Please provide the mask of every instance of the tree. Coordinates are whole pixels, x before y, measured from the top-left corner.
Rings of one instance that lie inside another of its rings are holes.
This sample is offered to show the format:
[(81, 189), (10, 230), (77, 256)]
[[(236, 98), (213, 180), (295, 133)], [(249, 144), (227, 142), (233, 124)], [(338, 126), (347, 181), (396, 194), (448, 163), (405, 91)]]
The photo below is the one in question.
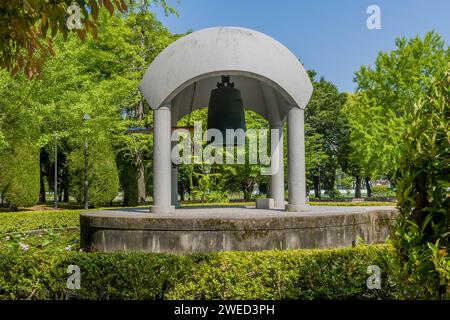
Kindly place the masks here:
[(37, 128), (32, 122), (32, 115), (26, 110), (20, 110), (19, 121), (15, 121), (11, 123), (6, 122), (8, 147), (0, 153), (0, 192), (3, 198), (9, 205), (13, 212), (19, 207), (27, 207), (32, 206), (37, 202), (39, 193), (39, 168), (38, 145), (36, 136)]
[[(362, 178), (365, 177), (366, 186), (369, 198), (371, 195), (369, 181), (376, 175), (382, 175), (384, 171), (380, 171), (378, 167), (378, 160), (392, 155), (392, 153), (385, 154), (380, 146), (384, 144), (385, 134), (386, 135), (402, 134), (396, 131), (403, 127), (401, 123), (402, 119), (394, 117), (387, 118), (383, 115), (382, 108), (373, 97), (371, 100), (365, 92), (358, 92), (354, 94), (348, 94), (346, 102), (343, 108), (343, 112), (350, 128), (346, 164), (346, 171), (351, 173), (357, 180), (356, 184), (355, 197), (361, 197), (361, 192), (360, 187)], [(379, 130), (386, 130), (384, 136), (379, 134)], [(386, 163), (395, 159), (385, 159)], [(378, 139), (375, 143), (374, 139)], [(368, 154), (372, 155), (369, 158)]]
[(414, 103), (428, 92), (434, 76), (446, 69), (450, 58), (450, 51), (441, 36), (434, 32), (428, 32), (422, 40), (419, 36), (412, 39), (400, 38), (396, 39), (396, 49), (388, 53), (382, 52), (378, 55), (374, 67), (362, 66), (355, 76), (355, 81), (358, 86), (358, 95), (349, 101), (346, 113), (351, 120), (351, 142), (354, 162), (362, 169), (371, 173), (387, 175), (394, 178), (400, 165), (400, 156), (404, 147), (403, 136), (413, 109)]
[[(261, 170), (264, 164), (249, 164), (249, 139), (247, 139), (245, 153), (245, 164), (224, 165), (224, 176), (226, 189), (230, 191), (238, 190), (243, 193), (244, 200), (250, 200), (256, 185), (267, 184), (268, 180), (271, 177), (261, 175)], [(267, 120), (258, 114), (250, 110), (245, 110), (246, 126), (247, 129), (268, 129), (268, 124)], [(268, 130), (267, 135), (268, 142), (266, 147), (270, 148), (270, 131)], [(235, 160), (237, 160), (237, 149), (236, 147)], [(270, 156), (270, 150), (269, 148), (267, 155)], [(261, 143), (259, 139), (258, 143)]]
[[(89, 205), (94, 206), (103, 205), (112, 201), (117, 195), (119, 188), (119, 179), (113, 151), (108, 141), (103, 141), (97, 137), (94, 143), (90, 144), (91, 151), (88, 158), (88, 193)], [(71, 193), (81, 205), (84, 201), (84, 154), (82, 149), (76, 149), (69, 154), (69, 164), (71, 180)]]
[(407, 284), (412, 284), (417, 291), (412, 290), (408, 293), (413, 295), (424, 290), (429, 297), (436, 298), (445, 293), (447, 287), (450, 283), (450, 199), (448, 193), (450, 185), (450, 63), (446, 71), (431, 80), (425, 97), (419, 98), (412, 109), (409, 123), (403, 136), (404, 142), (401, 155), (400, 168), (400, 180), (398, 184), (397, 196), (400, 208), (400, 215), (396, 223), (395, 229), (394, 246), (398, 254), (401, 274), (405, 276)]
[(344, 141), (346, 121), (342, 114), (342, 107), (345, 101), (345, 95), (340, 93), (334, 84), (322, 78), (318, 81), (315, 80), (316, 72), (309, 70), (309, 75), (312, 80), (314, 88), (313, 94), (309, 103), (305, 111), (305, 134), (306, 148), (307, 174), (314, 187), (316, 197), (320, 198), (320, 190), (323, 185), (329, 195), (334, 197), (336, 170), (340, 167), (341, 149), (341, 145)]
[[(48, 55), (54, 55), (52, 40), (58, 33), (62, 33), (66, 39), (70, 31), (66, 24), (66, 19), (68, 8), (73, 2), (72, 0), (59, 0), (50, 2), (35, 0), (1, 0), (0, 5), (0, 11), (2, 15), (0, 22), (0, 36), (2, 40), (0, 47), (0, 67), (9, 70), (14, 74), (22, 68), (29, 79), (40, 73), (40, 68)], [(101, 7), (106, 7), (112, 16), (115, 9), (124, 12), (127, 8), (125, 1), (114, 1), (106, 0), (102, 1), (91, 0), (78, 2), (79, 8), (83, 14), (81, 18), (82, 28), (75, 31), (81, 39), (85, 39), (87, 31), (96, 35), (96, 27), (94, 23)]]
[[(131, 6), (132, 10), (126, 20), (126, 25), (133, 30), (131, 37), (127, 40), (135, 47), (135, 54), (131, 62), (133, 75), (136, 80), (140, 80), (148, 65), (162, 49), (175, 39), (148, 10), (149, 5), (152, 1), (140, 0), (140, 2)], [(148, 138), (144, 140), (133, 140), (137, 143), (129, 153), (137, 174), (137, 182), (138, 204), (144, 204), (146, 197), (146, 185), (144, 156), (149, 144), (144, 145), (138, 141), (147, 143)], [(143, 125), (145, 118), (145, 114), (148, 109), (142, 96), (138, 94), (138, 100), (134, 108), (130, 107), (129, 111), (133, 111), (131, 116), (135, 120), (133, 124), (136, 126)]]
[[(89, 36), (83, 41), (73, 36), (68, 36), (66, 40), (61, 36), (54, 36), (53, 45), (56, 56), (47, 60), (40, 73), (40, 79), (29, 82), (21, 73), (13, 77), (4, 72), (0, 72), (0, 88), (4, 93), (0, 98), (0, 148), (4, 150), (12, 143), (10, 137), (14, 130), (14, 123), (21, 121), (21, 107), (26, 106), (33, 123), (38, 129), (35, 135), (41, 154), (40, 186), (41, 200), (44, 200), (46, 186), (53, 187), (53, 173), (55, 133), (58, 137), (58, 190), (64, 190), (64, 200), (69, 200), (69, 170), (67, 158), (72, 153), (83, 149), (83, 124), (81, 120), (84, 114), (89, 114), (92, 119), (90, 123), (91, 137), (102, 136), (118, 156), (121, 170), (125, 164), (135, 167), (134, 158), (135, 150), (143, 150), (143, 159), (150, 159), (149, 152), (152, 148), (150, 136), (130, 136), (125, 134), (128, 127), (135, 126), (151, 126), (152, 119), (151, 114), (136, 121), (134, 111), (138, 102), (142, 100), (137, 86), (148, 64), (174, 38), (149, 11), (143, 12), (138, 20), (136, 12), (110, 16), (106, 9), (102, 9), (98, 14), (97, 40)], [(141, 58), (142, 49), (139, 36), (133, 30), (137, 24), (146, 30), (145, 39), (146, 61)], [(129, 180), (121, 185), (137, 184), (137, 177), (121, 174), (121, 178)]]
[[(312, 129), (311, 129), (309, 124), (305, 124), (305, 162), (306, 168), (307, 190), (314, 189), (316, 199), (321, 197), (320, 193), (321, 185), (320, 177), (321, 179), (320, 169), (323, 165), (328, 159), (328, 155), (324, 151), (323, 145), (324, 147), (323, 134), (317, 133)], [(285, 172), (287, 173), (287, 169)]]
[[(0, 187), (0, 191), (3, 200), (7, 202), (12, 210), (16, 210), (19, 206), (32, 206), (37, 202), (39, 191), (39, 124), (36, 120), (37, 115), (34, 110), (35, 104), (26, 99), (33, 87), (32, 83), (24, 83), (11, 81), (10, 77), (3, 69), (0, 73), (0, 136), (4, 138), (0, 141)], [(24, 80), (23, 75), (20, 79)]]
[[(97, 38), (97, 19), (102, 8), (106, 9), (111, 16), (116, 12), (125, 13), (129, 6), (128, 2), (133, 5), (135, 1), (115, 0), (81, 0), (75, 1), (80, 11), (81, 28), (75, 28), (72, 32), (67, 26), (67, 20), (73, 10), (68, 11), (69, 7), (73, 4), (74, 0), (55, 0), (51, 1), (31, 0), (0, 0), (0, 37), (2, 41), (0, 45), (0, 68), (8, 70), (15, 74), (22, 69), (28, 79), (40, 75), (41, 68), (48, 57), (55, 54), (53, 47), (53, 40), (59, 32), (67, 40), (69, 33), (76, 33), (80, 39), (86, 39), (88, 33)], [(167, 13), (177, 13), (172, 7), (168, 6), (165, 0), (148, 0), (142, 2), (144, 8), (148, 10), (151, 3), (161, 5)]]

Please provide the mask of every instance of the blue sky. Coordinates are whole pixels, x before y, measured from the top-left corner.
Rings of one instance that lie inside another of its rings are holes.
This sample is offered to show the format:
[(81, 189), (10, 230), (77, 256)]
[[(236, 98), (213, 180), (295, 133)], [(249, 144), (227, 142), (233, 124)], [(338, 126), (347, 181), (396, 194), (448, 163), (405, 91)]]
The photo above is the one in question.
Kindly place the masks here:
[[(165, 16), (161, 9), (155, 8), (156, 15), (172, 33), (183, 33), (189, 30), (194, 31), (213, 26), (237, 26), (250, 28), (267, 34), (287, 46), (303, 63), (307, 69), (314, 69), (322, 76), (336, 84), (341, 91), (354, 91), (353, 74), (362, 65), (373, 64), (379, 50), (386, 51), (393, 49), (395, 38), (399, 36), (413, 37), (418, 34), (423, 35), (428, 31), (433, 29), (440, 33), (449, 44), (450, 40), (450, 0), (333, 0), (181, 0), (178, 4), (176, 0), (165, 0), (179, 12), (180, 16)], [(381, 10), (381, 30), (369, 30), (366, 25), (366, 21), (369, 16), (366, 12), (368, 5), (377, 4)]]

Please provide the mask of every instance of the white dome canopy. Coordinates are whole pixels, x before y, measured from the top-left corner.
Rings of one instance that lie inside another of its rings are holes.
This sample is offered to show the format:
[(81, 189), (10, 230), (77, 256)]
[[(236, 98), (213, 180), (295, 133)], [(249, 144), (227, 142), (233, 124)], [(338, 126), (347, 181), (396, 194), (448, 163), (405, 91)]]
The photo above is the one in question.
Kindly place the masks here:
[(193, 110), (208, 106), (210, 94), (220, 80), (220, 75), (230, 75), (232, 81), (241, 92), (245, 108), (255, 111), (268, 120), (273, 124), (281, 124), (285, 118), (289, 109), (293, 107), (305, 108), (312, 94), (313, 88), (307, 73), (295, 55), (279, 42), (262, 33), (248, 29), (233, 27), (215, 27), (201, 30), (185, 36), (174, 42), (162, 51), (149, 66), (139, 87), (144, 97), (153, 109), (170, 104), (172, 112), (172, 125), (176, 125), (179, 119)]

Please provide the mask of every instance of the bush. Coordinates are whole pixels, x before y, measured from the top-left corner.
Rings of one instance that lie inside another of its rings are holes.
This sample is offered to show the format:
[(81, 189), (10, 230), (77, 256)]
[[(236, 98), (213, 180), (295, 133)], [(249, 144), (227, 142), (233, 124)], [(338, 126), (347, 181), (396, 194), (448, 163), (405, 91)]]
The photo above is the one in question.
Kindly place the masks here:
[(323, 201), (318, 202), (312, 201), (308, 204), (315, 206), (343, 206), (347, 207), (352, 206), (395, 206), (396, 204), (395, 202), (375, 201), (352, 202), (343, 202)]
[(395, 195), (391, 188), (387, 187), (389, 186), (382, 185), (378, 185), (380, 186), (373, 186), (372, 189), (372, 196), (375, 197), (390, 197)]
[[(207, 254), (176, 255), (143, 253), (82, 253), (70, 252), (58, 254), (39, 254), (35, 252), (19, 253), (0, 253), (0, 298), (7, 299), (61, 299), (69, 297), (81, 299), (380, 299), (391, 299), (401, 297), (389, 267), (393, 252), (389, 246), (358, 246), (353, 248), (326, 250), (294, 250), (251, 252), (226, 252)], [(382, 290), (369, 290), (366, 285), (368, 265), (378, 265), (382, 272)], [(79, 265), (81, 272), (81, 289), (69, 291), (66, 287), (67, 277), (66, 268), (71, 265)]]
[(206, 201), (209, 203), (224, 203), (229, 202), (229, 193), (221, 191), (210, 191), (206, 196)]
[(369, 265), (374, 264), (386, 271), (391, 251), (385, 247), (375, 246), (367, 246), (355, 248), (324, 250), (296, 250), (251, 252), (226, 252), (207, 255), (197, 255), (194, 272), (177, 284), (176, 289), (168, 293), (168, 298), (175, 299), (323, 299), (353, 299), (396, 298), (396, 293), (388, 273), (384, 273), (382, 282), (384, 287), (381, 291), (367, 289), (366, 282), (368, 276), (366, 272)]
[(395, 227), (394, 246), (398, 254), (398, 260), (401, 272), (408, 281), (407, 286), (416, 286), (418, 291), (425, 290), (430, 298), (440, 298), (450, 287), (450, 209), (449, 189), (450, 185), (450, 164), (449, 160), (450, 142), (450, 63), (444, 75), (433, 80), (427, 97), (416, 104), (411, 115), (410, 123), (404, 137), (405, 143), (401, 160), (401, 178), (398, 184), (397, 196), (400, 208), (400, 214)]
[[(103, 205), (113, 200), (117, 195), (119, 188), (119, 178), (114, 155), (110, 146), (105, 142), (98, 142), (91, 145), (88, 160), (88, 191), (89, 205), (94, 206)], [(71, 193), (79, 203), (83, 203), (84, 195), (84, 150), (74, 150), (69, 157), (69, 168), (71, 179)]]
[(121, 188), (123, 191), (123, 204), (127, 206), (139, 206), (138, 185), (138, 173), (135, 165), (124, 160), (120, 160), (120, 180)]
[[(39, 194), (39, 176), (40, 172), (39, 165), (39, 155), (35, 133), (32, 128), (28, 128), (31, 132), (25, 131), (24, 127), (25, 123), (19, 123), (15, 136), (10, 137), (11, 143), (5, 152), (0, 153), (0, 192), (3, 196), (5, 200), (11, 207), (14, 211), (19, 207), (30, 207), (36, 204)], [(31, 122), (33, 120), (27, 119)]]

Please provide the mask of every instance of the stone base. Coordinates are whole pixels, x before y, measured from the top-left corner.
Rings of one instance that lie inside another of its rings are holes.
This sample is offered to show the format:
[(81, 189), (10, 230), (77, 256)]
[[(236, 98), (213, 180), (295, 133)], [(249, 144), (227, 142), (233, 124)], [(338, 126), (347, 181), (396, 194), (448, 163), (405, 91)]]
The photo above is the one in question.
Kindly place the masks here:
[(274, 200), (274, 204), (275, 208), (283, 210), (284, 209), (286, 205), (286, 201), (278, 201)]
[(295, 205), (291, 204), (288, 204), (285, 206), (285, 210), (289, 212), (303, 212), (310, 211), (311, 208), (309, 204)]
[(175, 206), (164, 207), (156, 206), (151, 206), (150, 208), (150, 212), (153, 213), (157, 214), (166, 213), (174, 213), (175, 211)]
[(147, 209), (128, 209), (90, 212), (80, 214), (81, 244), (82, 249), (104, 252), (127, 251), (139, 251), (177, 253), (223, 251), (231, 250), (246, 251), (269, 250), (273, 249), (332, 248), (350, 246), (360, 237), (367, 243), (375, 243), (384, 242), (390, 233), (390, 228), (397, 214), (395, 207), (325, 207), (311, 206), (307, 212), (287, 212), (280, 210), (265, 210), (236, 207), (178, 209), (173, 213), (150, 214)]
[(264, 198), (262, 199), (256, 199), (256, 208), (259, 209), (272, 209), (275, 207), (274, 204), (274, 199), (270, 198)]

